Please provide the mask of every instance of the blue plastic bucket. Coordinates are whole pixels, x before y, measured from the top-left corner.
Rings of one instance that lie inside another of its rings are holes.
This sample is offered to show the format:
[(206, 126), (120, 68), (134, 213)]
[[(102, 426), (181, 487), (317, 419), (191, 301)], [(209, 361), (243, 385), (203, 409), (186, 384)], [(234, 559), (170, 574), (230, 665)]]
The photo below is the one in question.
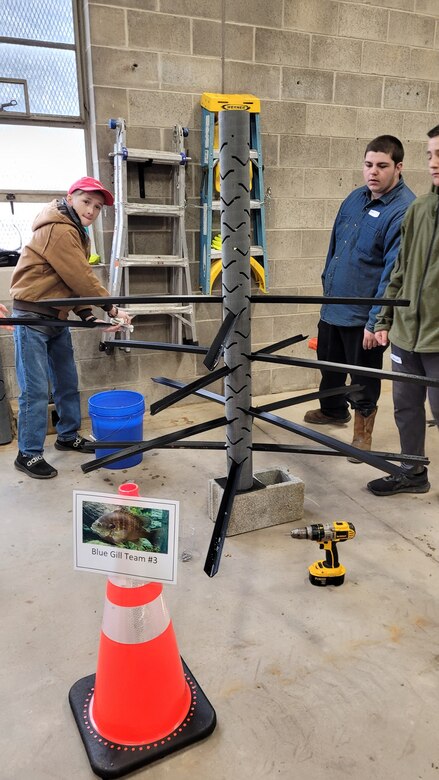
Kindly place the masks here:
[[(92, 422), (92, 429), (95, 439), (100, 442), (111, 441), (126, 441), (139, 442), (143, 440), (143, 417), (145, 410), (145, 403), (143, 395), (135, 391), (123, 390), (112, 390), (98, 393), (90, 397), (88, 403), (89, 415)], [(143, 453), (139, 453), (103, 466), (109, 469), (124, 469), (137, 465), (142, 461)], [(118, 449), (96, 449), (96, 459), (119, 451)]]

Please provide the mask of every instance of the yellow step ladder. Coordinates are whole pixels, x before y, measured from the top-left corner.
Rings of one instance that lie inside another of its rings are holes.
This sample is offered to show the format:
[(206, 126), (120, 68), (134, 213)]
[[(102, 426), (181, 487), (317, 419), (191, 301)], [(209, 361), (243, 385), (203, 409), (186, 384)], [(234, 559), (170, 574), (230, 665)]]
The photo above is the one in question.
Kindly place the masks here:
[(251, 251), (251, 267), (261, 291), (266, 292), (268, 288), (268, 261), (266, 247), (265, 215), (262, 150), (260, 132), (260, 100), (252, 94), (225, 94), (203, 93), (200, 101), (202, 110), (202, 148), (201, 161), (202, 177), (200, 195), (201, 206), (200, 229), (200, 262), (199, 281), (201, 290), (206, 294), (211, 292), (214, 282), (221, 272), (221, 246), (217, 236), (212, 235), (213, 213), (220, 211), (220, 200), (213, 195), (219, 195), (220, 173), (219, 169), (218, 112), (226, 110), (239, 110), (248, 111), (250, 115), (250, 136), (249, 140), (251, 167), (250, 179), (251, 193), (250, 205), (251, 209), (252, 242)]

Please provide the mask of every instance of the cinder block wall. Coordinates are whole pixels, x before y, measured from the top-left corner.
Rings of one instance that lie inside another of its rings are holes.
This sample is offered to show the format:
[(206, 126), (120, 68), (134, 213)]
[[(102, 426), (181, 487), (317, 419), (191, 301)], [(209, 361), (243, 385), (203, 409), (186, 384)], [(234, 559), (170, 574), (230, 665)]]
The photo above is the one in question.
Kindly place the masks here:
[[(199, 160), (200, 154), (200, 96), (202, 92), (250, 92), (261, 98), (270, 284), (270, 293), (320, 294), (320, 276), (333, 221), (342, 198), (363, 183), (361, 169), (364, 147), (371, 138), (384, 132), (401, 138), (406, 149), (405, 180), (418, 195), (429, 188), (425, 151), (426, 131), (439, 121), (439, 0), (353, 0), (93, 0), (84, 0), (87, 58), (95, 172), (111, 186), (112, 168), (108, 156), (113, 147), (113, 132), (106, 127), (110, 116), (124, 116), (128, 125), (128, 145), (139, 148), (170, 149), (174, 123), (189, 127), (188, 150), (191, 157), (187, 178), (187, 222), (190, 258), (193, 265), (194, 289), (198, 289)], [(79, 334), (78, 363), (84, 400), (97, 388), (120, 386), (138, 388), (151, 399), (163, 393), (149, 379), (158, 373), (188, 379), (205, 372), (199, 359), (167, 353), (119, 352), (110, 358), (92, 349), (89, 334)], [(319, 306), (270, 306), (262, 304), (254, 307), (252, 325), (255, 348), (297, 333), (314, 335)], [(283, 367), (273, 368), (257, 363), (252, 374), (254, 395), (314, 386), (319, 379), (316, 371)], [(137, 251), (159, 252), (168, 226), (149, 222), (132, 238)], [(197, 306), (199, 342), (207, 345), (220, 323), (216, 307)], [(136, 329), (138, 338), (167, 339), (166, 319), (157, 318)], [(160, 292), (163, 281), (159, 276), (148, 277), (147, 291)], [(108, 262), (112, 222), (106, 220), (105, 251)], [(305, 343), (289, 350), (298, 356), (312, 356)]]

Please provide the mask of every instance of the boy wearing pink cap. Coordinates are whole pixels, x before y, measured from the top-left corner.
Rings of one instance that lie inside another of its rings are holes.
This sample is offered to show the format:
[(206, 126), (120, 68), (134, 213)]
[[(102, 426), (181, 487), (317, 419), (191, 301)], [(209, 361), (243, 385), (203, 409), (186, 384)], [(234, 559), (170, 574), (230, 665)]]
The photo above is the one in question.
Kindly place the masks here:
[[(83, 320), (96, 320), (89, 305), (55, 307), (44, 304), (45, 299), (88, 297), (109, 297), (109, 293), (101, 284), (89, 265), (90, 244), (87, 229), (97, 219), (104, 205), (113, 206), (113, 196), (97, 179), (83, 177), (70, 186), (66, 197), (59, 201), (53, 200), (35, 219), (32, 238), (24, 248), (12, 275), (10, 294), (13, 301), (13, 317), (35, 318), (35, 325), (14, 327), (15, 356), (17, 377), (19, 387), (18, 442), (19, 451), (14, 464), (17, 469), (36, 479), (47, 479), (57, 476), (57, 471), (43, 458), (44, 444), (47, 428), (47, 414), (50, 384), (58, 416), (56, 449), (68, 451), (82, 451), (87, 443), (78, 433), (81, 423), (78, 379), (69, 327), (61, 328), (39, 323), (40, 318), (66, 320), (71, 310)], [(128, 313), (107, 302), (100, 307), (111, 316), (118, 316), (128, 325), (131, 320)], [(111, 326), (108, 331), (118, 330), (120, 326)]]
[(81, 192), (100, 192), (104, 198), (104, 205), (112, 206), (114, 203), (113, 195), (106, 189), (104, 187), (100, 181), (92, 177), (83, 177), (71, 185), (68, 191), (68, 196)]

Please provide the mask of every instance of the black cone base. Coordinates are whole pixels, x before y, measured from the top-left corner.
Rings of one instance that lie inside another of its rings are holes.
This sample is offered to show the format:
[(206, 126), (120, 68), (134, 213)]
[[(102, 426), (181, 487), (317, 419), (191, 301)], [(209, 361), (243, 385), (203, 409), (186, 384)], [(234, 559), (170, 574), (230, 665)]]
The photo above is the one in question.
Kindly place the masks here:
[(156, 742), (129, 746), (111, 742), (103, 737), (94, 730), (89, 719), (89, 707), (94, 688), (95, 675), (91, 675), (77, 681), (69, 691), (69, 701), (93, 771), (100, 778), (118, 778), (122, 777), (208, 736), (212, 733), (216, 725), (216, 716), (215, 711), (183, 661), (185, 677), (191, 691), (191, 702), (186, 718), (174, 731)]

